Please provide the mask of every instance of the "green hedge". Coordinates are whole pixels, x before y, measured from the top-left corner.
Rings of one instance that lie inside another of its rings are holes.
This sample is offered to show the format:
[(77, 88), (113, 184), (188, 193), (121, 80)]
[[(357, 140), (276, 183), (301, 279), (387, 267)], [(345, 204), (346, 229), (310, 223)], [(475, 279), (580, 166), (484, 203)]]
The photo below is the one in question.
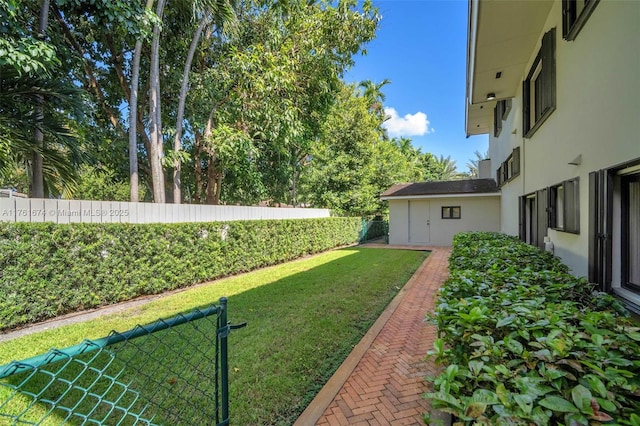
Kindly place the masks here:
[(320, 219), (247, 221), (167, 224), (79, 224), (59, 225), (47, 223), (0, 223), (0, 330), (51, 318), (70, 312), (128, 300), (141, 295), (158, 293), (221, 277), (275, 264), (357, 241), (361, 222), (360, 218), (324, 218)]
[(568, 268), (550, 254), (505, 235), (489, 233), (465, 233), (456, 235), (450, 261), (450, 277), (441, 290), (435, 314), (431, 318), (438, 326), (439, 336), (430, 355), (447, 368), (434, 380), (434, 392), (427, 395), (434, 407), (453, 414), (461, 424), (548, 425), (572, 425), (607, 424), (640, 425), (640, 329), (628, 317), (628, 313), (614, 297), (597, 291), (593, 285), (568, 273)]

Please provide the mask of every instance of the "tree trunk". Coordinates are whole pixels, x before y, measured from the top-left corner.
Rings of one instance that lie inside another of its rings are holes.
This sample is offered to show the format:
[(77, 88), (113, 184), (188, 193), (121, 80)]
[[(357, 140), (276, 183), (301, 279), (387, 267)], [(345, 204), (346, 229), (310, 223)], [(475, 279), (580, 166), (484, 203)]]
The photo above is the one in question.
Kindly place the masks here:
[[(31, 192), (30, 196), (36, 198), (44, 198), (45, 194), (44, 186), (43, 159), (41, 152), (34, 151), (32, 155), (32, 171)], [(36, 97), (35, 114), (35, 118), (34, 141), (35, 145), (41, 149), (44, 149), (44, 135), (41, 128), (44, 119), (43, 110), (44, 98), (40, 95)], [(39, 28), (37, 38), (41, 40), (45, 39), (48, 22), (49, 6), (50, 8), (49, 0), (43, 0), (41, 4)]]
[(129, 150), (130, 172), (130, 202), (139, 202), (139, 176), (137, 150), (137, 109), (138, 87), (140, 61), (142, 46), (142, 40), (137, 40), (135, 44), (133, 58), (131, 84), (129, 107)]
[(196, 49), (202, 33), (208, 21), (208, 16), (205, 14), (200, 21), (192, 40), (188, 53), (185, 64), (177, 114), (176, 129), (174, 140), (174, 155), (173, 190), (173, 202), (180, 205), (182, 196), (181, 191), (181, 164), (177, 154), (181, 149), (181, 142), (185, 103), (188, 89), (188, 80), (192, 62)]
[(213, 204), (218, 205), (220, 204), (221, 188), (223, 176), (223, 172), (219, 172), (216, 176), (216, 181), (214, 197)]
[[(164, 174), (162, 164), (163, 142), (161, 115), (159, 68), (159, 43), (161, 29), (160, 25), (154, 25), (151, 49), (150, 74), (149, 107), (149, 126), (150, 130), (151, 150), (149, 156), (151, 167), (154, 202), (159, 203), (165, 203), (165, 195)], [(159, 0), (156, 9), (156, 14), (161, 21), (166, 0)]]
[[(130, 202), (139, 202), (139, 177), (137, 147), (137, 128), (139, 120), (137, 116), (138, 98), (138, 92), (141, 52), (142, 52), (142, 40), (138, 39), (135, 44), (133, 57), (131, 83), (131, 87), (129, 95), (129, 149), (130, 171)], [(150, 10), (153, 4), (153, 0), (148, 0), (144, 9)], [(144, 134), (144, 127), (139, 130)]]
[[(207, 175), (206, 200), (205, 204), (219, 204), (220, 194), (220, 187), (222, 183), (222, 171), (216, 172), (215, 162), (216, 160), (216, 154), (213, 147), (209, 147), (207, 151), (209, 155)], [(212, 134), (213, 126), (214, 122), (213, 121), (216, 108), (214, 107), (211, 111), (206, 124), (203, 136), (205, 144)]]
[(195, 147), (194, 151), (195, 177), (196, 189), (194, 197), (194, 200), (197, 204), (202, 202), (203, 185), (202, 178), (202, 165), (201, 161), (202, 147), (202, 137), (200, 132), (196, 130), (195, 133)]
[(207, 177), (206, 200), (206, 204), (212, 205), (217, 203), (215, 201), (216, 197), (216, 192), (217, 174), (215, 170), (214, 159), (210, 157), (208, 164)]

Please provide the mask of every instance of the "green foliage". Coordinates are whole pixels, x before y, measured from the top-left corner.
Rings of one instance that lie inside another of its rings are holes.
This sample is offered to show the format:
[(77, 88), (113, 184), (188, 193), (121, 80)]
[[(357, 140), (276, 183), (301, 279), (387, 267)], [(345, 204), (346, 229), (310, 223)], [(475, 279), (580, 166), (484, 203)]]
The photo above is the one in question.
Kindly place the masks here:
[(418, 150), (412, 147), (410, 139), (390, 140), (386, 138), (381, 128), (382, 121), (377, 111), (371, 109), (371, 99), (365, 96), (352, 85), (345, 85), (340, 92), (332, 109), (322, 126), (319, 140), (311, 146), (308, 164), (303, 167), (300, 179), (300, 196), (303, 201), (317, 207), (327, 207), (345, 215), (372, 216), (385, 213), (387, 206), (379, 199), (380, 193), (395, 183), (422, 180), (424, 176), (424, 155)]
[(360, 218), (326, 218), (322, 219), (245, 221), (222, 223), (138, 224), (81, 224), (59, 225), (47, 223), (0, 223), (0, 295), (0, 329), (6, 329), (54, 317), (69, 312), (123, 301), (145, 294), (153, 294), (289, 260), (357, 241), (360, 225)]
[[(111, 170), (101, 166), (94, 166), (82, 165), (79, 170), (79, 178), (77, 186), (71, 191), (65, 194), (65, 198), (70, 198), (78, 200), (122, 201), (129, 201), (130, 197), (130, 187), (129, 182), (120, 181), (116, 178), (115, 173)], [(144, 200), (147, 195), (144, 188), (140, 188), (139, 199)]]
[(21, 76), (24, 74), (33, 76), (40, 75), (51, 76), (51, 69), (61, 63), (56, 56), (56, 48), (52, 44), (37, 39), (34, 32), (28, 28), (28, 23), (22, 15), (22, 9), (26, 7), (22, 0), (0, 0), (0, 35), (0, 67), (6, 66)]
[[(296, 195), (291, 193), (301, 165), (318, 135), (322, 124), (342, 86), (341, 78), (365, 43), (374, 38), (378, 17), (367, 1), (360, 5), (352, 0), (308, 2), (303, 0), (280, 2), (273, 1), (257, 2), (246, 0), (237, 8), (238, 28), (234, 37), (213, 37), (201, 42), (202, 55), (196, 57), (191, 77), (190, 106), (185, 117), (195, 132), (195, 144), (185, 144), (185, 149), (190, 151), (193, 161), (184, 168), (185, 182), (195, 181), (194, 199), (201, 200), (214, 189), (223, 203), (253, 203), (267, 199), (277, 202), (292, 202)], [(235, 143), (229, 144), (223, 134), (230, 134)]]
[[(44, 162), (43, 169), (47, 194), (56, 195), (75, 186), (77, 178), (76, 167), (83, 161), (84, 155), (73, 120), (82, 118), (82, 92), (69, 81), (63, 77), (50, 78), (42, 76), (31, 76), (19, 72), (11, 66), (0, 63), (0, 180), (11, 186), (18, 186), (20, 182), (19, 176), (31, 176), (32, 156), (35, 151), (41, 154)], [(36, 128), (40, 129), (47, 141), (43, 147), (34, 142), (33, 135)], [(33, 108), (39, 101), (43, 102), (42, 107), (43, 117), (38, 120)]]
[(456, 235), (450, 261), (450, 277), (442, 288), (433, 321), (437, 324), (440, 337), (429, 354), (448, 367), (434, 380), (435, 392), (427, 394), (434, 407), (453, 414), (464, 424), (546, 425), (635, 424), (634, 413), (640, 412), (640, 329), (627, 318), (628, 313), (614, 297), (595, 290), (594, 285), (569, 274), (566, 266), (550, 254), (505, 235), (486, 233), (466, 233)]

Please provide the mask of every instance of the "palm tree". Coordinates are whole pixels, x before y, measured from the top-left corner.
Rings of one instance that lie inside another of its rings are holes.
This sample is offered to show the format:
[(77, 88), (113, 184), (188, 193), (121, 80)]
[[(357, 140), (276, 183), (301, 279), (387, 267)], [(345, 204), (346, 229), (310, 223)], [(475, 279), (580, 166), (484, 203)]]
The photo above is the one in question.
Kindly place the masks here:
[(458, 176), (456, 161), (452, 160), (450, 156), (445, 157), (441, 155), (436, 160), (436, 166), (438, 169), (437, 180), (441, 181), (452, 180)]
[(466, 165), (469, 170), (469, 175), (473, 178), (477, 178), (479, 174), (479, 162), (489, 158), (489, 153), (488, 149), (484, 155), (477, 150), (473, 153), (477, 158), (469, 160)]
[(385, 79), (377, 84), (370, 80), (366, 80), (360, 83), (358, 87), (363, 88), (362, 95), (367, 101), (369, 106), (369, 110), (384, 119), (383, 103), (386, 98), (381, 89), (386, 85), (391, 83), (390, 79)]
[[(76, 169), (83, 159), (80, 143), (72, 126), (74, 119), (80, 117), (83, 106), (81, 99), (82, 91), (70, 83), (45, 76), (37, 77), (19, 73), (15, 68), (7, 65), (0, 65), (0, 175), (6, 177), (14, 173), (17, 168), (25, 168), (30, 181), (30, 196), (42, 197), (59, 194), (66, 188), (70, 188), (75, 185), (77, 177)], [(43, 138), (33, 138), (34, 131), (39, 132)], [(42, 183), (34, 182), (34, 175), (37, 179), (40, 172)], [(39, 157), (40, 162), (34, 162), (34, 157)], [(41, 144), (44, 139), (47, 143)]]

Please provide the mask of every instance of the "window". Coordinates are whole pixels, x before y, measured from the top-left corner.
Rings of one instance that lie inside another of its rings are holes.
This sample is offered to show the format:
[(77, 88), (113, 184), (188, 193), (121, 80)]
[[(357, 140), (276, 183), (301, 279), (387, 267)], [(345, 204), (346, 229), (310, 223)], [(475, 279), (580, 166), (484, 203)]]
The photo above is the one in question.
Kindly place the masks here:
[(496, 102), (496, 106), (494, 109), (494, 137), (498, 137), (500, 135), (502, 128), (502, 121), (506, 120), (511, 109), (512, 101), (510, 98), (505, 100), (501, 100)]
[(562, 4), (563, 22), (563, 38), (568, 41), (574, 40), (599, 2), (599, 0), (563, 0)]
[(535, 132), (550, 115), (555, 109), (555, 94), (556, 90), (555, 77), (555, 27), (544, 35), (542, 41), (542, 46), (523, 85), (523, 131), (525, 139), (531, 137)]
[(544, 239), (547, 235), (548, 224), (547, 205), (547, 189), (543, 189), (533, 193), (520, 197), (519, 210), (519, 230), (520, 240), (536, 246), (542, 249), (544, 248)]
[(512, 154), (513, 160), (513, 176), (515, 177), (519, 175), (520, 173), (520, 147), (515, 147)]
[(500, 135), (502, 128), (502, 121), (501, 114), (498, 109), (498, 104), (501, 102), (498, 102), (498, 103), (494, 109), (494, 131), (493, 133), (494, 137), (498, 137)]
[(600, 285), (602, 291), (612, 291), (632, 311), (640, 313), (640, 241), (640, 158), (615, 168), (601, 170), (589, 173), (589, 280)]
[(460, 219), (461, 217), (461, 207), (459, 206), (443, 206), (442, 209), (442, 219)]
[(557, 230), (579, 234), (579, 193), (578, 178), (575, 178), (549, 188), (549, 227)]
[(502, 113), (501, 116), (503, 121), (506, 120), (511, 110), (512, 104), (512, 99), (508, 99), (500, 101), (499, 102), (500, 108)]
[(621, 179), (622, 200), (621, 215), (621, 219), (622, 230), (621, 234), (622, 258), (622, 286), (636, 292), (640, 292), (640, 262), (637, 261), (640, 259), (640, 174), (636, 174), (631, 176), (626, 176)]
[(520, 148), (518, 147), (513, 150), (511, 155), (506, 159), (496, 171), (497, 177), (497, 184), (499, 188), (512, 180), (520, 174)]
[(509, 182), (510, 176), (508, 164), (508, 158), (507, 161), (503, 162), (502, 169), (503, 176), (502, 177), (502, 181), (505, 183)]

